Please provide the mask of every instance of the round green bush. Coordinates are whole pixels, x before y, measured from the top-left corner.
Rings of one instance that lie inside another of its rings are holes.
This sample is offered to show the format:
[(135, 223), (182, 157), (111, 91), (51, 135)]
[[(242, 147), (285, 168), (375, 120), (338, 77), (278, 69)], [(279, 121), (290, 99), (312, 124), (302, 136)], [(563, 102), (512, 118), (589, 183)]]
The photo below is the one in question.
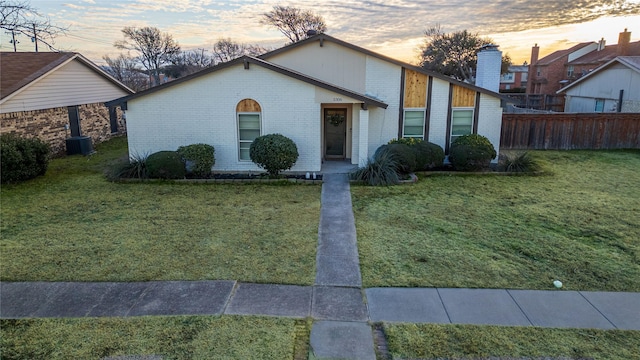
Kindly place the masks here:
[(167, 179), (181, 179), (185, 177), (186, 173), (185, 166), (179, 154), (174, 151), (161, 151), (149, 155), (146, 160), (146, 167), (148, 178)]
[(488, 167), (492, 159), (497, 156), (497, 152), (491, 143), (486, 137), (476, 134), (459, 136), (451, 145), (449, 156), (449, 160), (455, 169), (461, 171), (477, 171)]
[(258, 137), (252, 142), (250, 148), (250, 159), (259, 166), (263, 168), (272, 176), (276, 176), (282, 171), (290, 169), (295, 163), (299, 156), (296, 144), (292, 140), (281, 134), (270, 134)]
[(390, 152), (391, 156), (397, 163), (397, 168), (400, 173), (409, 173), (414, 172), (417, 168), (417, 163), (416, 152), (412, 146), (406, 144), (400, 143), (391, 143), (393, 144), (382, 145)]
[(439, 145), (429, 142), (423, 141), (418, 143), (413, 147), (416, 152), (417, 170), (429, 170), (438, 167), (442, 166), (445, 158), (444, 150)]
[(177, 152), (181, 157), (186, 167), (187, 174), (202, 178), (209, 177), (211, 174), (211, 170), (215, 162), (215, 150), (213, 146), (206, 144), (201, 143), (178, 147)]
[(0, 136), (1, 182), (6, 183), (18, 182), (34, 178), (45, 174), (47, 170), (49, 161), (50, 149), (49, 145), (37, 138), (24, 138), (14, 134), (4, 134)]

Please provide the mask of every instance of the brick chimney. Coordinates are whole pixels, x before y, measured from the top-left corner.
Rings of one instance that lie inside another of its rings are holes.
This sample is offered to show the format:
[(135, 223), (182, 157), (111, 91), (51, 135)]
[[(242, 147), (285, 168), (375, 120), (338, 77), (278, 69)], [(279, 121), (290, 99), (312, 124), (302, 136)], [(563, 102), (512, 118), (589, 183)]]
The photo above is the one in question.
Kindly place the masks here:
[(619, 38), (617, 46), (617, 51), (616, 55), (619, 56), (624, 56), (628, 55), (629, 45), (631, 37), (631, 32), (628, 32), (626, 28), (625, 28), (624, 32), (619, 33)]
[(484, 88), (491, 91), (498, 92), (499, 90), (501, 70), (502, 60), (502, 52), (498, 50), (498, 45), (488, 44), (482, 47), (478, 54), (476, 77), (476, 86)]
[(539, 51), (540, 49), (536, 43), (532, 48), (531, 53), (530, 65), (534, 65), (537, 63), (539, 55)]

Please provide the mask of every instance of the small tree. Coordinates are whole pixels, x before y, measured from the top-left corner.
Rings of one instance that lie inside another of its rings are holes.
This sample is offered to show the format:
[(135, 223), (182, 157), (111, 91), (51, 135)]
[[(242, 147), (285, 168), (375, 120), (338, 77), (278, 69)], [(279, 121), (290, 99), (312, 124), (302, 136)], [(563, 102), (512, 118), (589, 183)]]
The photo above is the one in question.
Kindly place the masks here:
[(293, 43), (300, 41), (308, 37), (308, 31), (313, 30), (318, 33), (322, 33), (326, 31), (326, 26), (323, 17), (310, 11), (304, 11), (298, 8), (287, 6), (282, 6), (278, 5), (273, 7), (272, 11), (263, 14), (263, 18), (260, 22), (262, 24), (275, 27)]
[(250, 147), (250, 158), (255, 163), (266, 170), (271, 176), (276, 177), (282, 171), (290, 169), (295, 163), (299, 157), (296, 144), (290, 139), (280, 134), (270, 134), (258, 137), (253, 141)]
[[(439, 24), (426, 30), (425, 31), (426, 41), (420, 48), (420, 63), (423, 68), (441, 73), (445, 75), (451, 76), (458, 80), (473, 83), (477, 66), (477, 53), (483, 45), (493, 43), (493, 39), (486, 37), (482, 38), (476, 33), (471, 33), (466, 30), (449, 33), (444, 33), (441, 29)], [(505, 73), (511, 63), (511, 59), (508, 55), (504, 55), (502, 59), (502, 73)]]
[(159, 70), (163, 65), (170, 64), (173, 57), (177, 55), (180, 51), (180, 47), (178, 43), (174, 41), (172, 36), (167, 33), (161, 33), (159, 29), (152, 27), (134, 28), (136, 27), (126, 27), (121, 30), (126, 40), (118, 41), (113, 45), (117, 48), (134, 51), (138, 53), (138, 59), (154, 78), (156, 86), (160, 84), (160, 74)]
[(109, 74), (136, 92), (143, 90), (147, 87), (148, 82), (141, 69), (138, 68), (138, 64), (135, 58), (121, 54), (115, 58), (111, 58), (105, 55), (103, 58), (108, 65), (103, 69)]

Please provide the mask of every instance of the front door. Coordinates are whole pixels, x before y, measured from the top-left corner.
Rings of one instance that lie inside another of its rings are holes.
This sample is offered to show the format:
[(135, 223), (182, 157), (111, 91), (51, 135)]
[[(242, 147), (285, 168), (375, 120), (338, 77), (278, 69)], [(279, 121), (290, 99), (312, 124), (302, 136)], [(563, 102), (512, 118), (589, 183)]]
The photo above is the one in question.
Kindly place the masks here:
[(325, 159), (345, 159), (346, 145), (347, 109), (344, 108), (340, 109), (324, 109), (324, 119)]

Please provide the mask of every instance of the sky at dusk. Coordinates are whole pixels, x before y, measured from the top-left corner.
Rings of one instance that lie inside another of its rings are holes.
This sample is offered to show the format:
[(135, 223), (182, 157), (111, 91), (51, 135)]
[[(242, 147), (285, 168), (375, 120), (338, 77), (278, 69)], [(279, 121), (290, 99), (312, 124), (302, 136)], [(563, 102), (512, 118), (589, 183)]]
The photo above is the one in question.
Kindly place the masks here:
[[(493, 38), (502, 51), (509, 54), (516, 65), (529, 60), (531, 47), (536, 43), (541, 47), (541, 57), (555, 50), (569, 47), (579, 42), (596, 41), (604, 37), (608, 45), (617, 43), (619, 33), (626, 28), (632, 32), (632, 42), (640, 39), (640, 0), (494, 0), (490, 1), (446, 0), (357, 0), (274, 1), (265, 0), (31, 0), (31, 5), (50, 18), (55, 24), (69, 28), (67, 35), (56, 39), (55, 46), (61, 50), (79, 52), (101, 65), (103, 55), (117, 56), (121, 51), (113, 47), (114, 42), (123, 39), (121, 29), (126, 26), (152, 26), (171, 34), (184, 50), (199, 48), (210, 49), (219, 38), (230, 38), (237, 42), (267, 46), (275, 48), (285, 45), (287, 39), (277, 31), (259, 23), (261, 16), (275, 5), (286, 5), (312, 11), (322, 16), (327, 24), (327, 34), (379, 53), (411, 63), (417, 63), (418, 46), (424, 42), (424, 29), (439, 24), (444, 32), (466, 30)], [(34, 51), (30, 39), (22, 37), (18, 46), (18, 51)], [(1, 33), (1, 51), (13, 51), (9, 36)]]

